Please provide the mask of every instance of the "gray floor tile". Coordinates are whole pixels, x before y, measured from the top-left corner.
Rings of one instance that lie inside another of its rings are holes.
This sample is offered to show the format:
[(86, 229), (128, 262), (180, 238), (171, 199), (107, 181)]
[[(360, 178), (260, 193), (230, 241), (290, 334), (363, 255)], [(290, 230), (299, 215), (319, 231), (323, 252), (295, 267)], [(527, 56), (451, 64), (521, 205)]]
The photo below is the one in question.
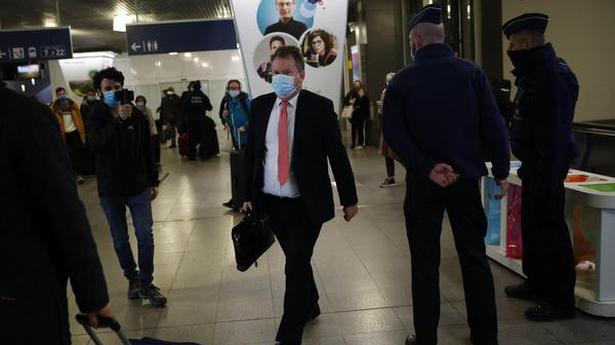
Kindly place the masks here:
[(232, 322), (225, 322), (216, 324), (213, 345), (229, 345), (255, 343), (253, 344), (264, 343), (273, 344), (275, 335), (275, 327), (276, 327), (274, 319), (264, 319), (260, 320), (256, 320)]

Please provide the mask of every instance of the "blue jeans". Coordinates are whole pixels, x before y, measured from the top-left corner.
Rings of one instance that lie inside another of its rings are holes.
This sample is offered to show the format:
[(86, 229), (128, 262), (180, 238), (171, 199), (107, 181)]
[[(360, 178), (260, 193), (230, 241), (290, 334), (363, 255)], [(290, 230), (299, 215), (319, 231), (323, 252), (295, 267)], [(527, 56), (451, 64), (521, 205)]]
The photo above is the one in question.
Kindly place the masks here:
[(129, 241), (128, 228), (126, 217), (126, 207), (130, 210), (134, 226), (138, 244), (138, 257), (140, 272), (139, 278), (142, 285), (148, 285), (153, 282), (154, 260), (153, 219), (151, 205), (151, 195), (149, 189), (140, 194), (128, 197), (101, 197), (100, 201), (110, 227), (115, 250), (119, 260), (120, 265), (128, 279), (134, 278), (137, 273), (137, 267)]

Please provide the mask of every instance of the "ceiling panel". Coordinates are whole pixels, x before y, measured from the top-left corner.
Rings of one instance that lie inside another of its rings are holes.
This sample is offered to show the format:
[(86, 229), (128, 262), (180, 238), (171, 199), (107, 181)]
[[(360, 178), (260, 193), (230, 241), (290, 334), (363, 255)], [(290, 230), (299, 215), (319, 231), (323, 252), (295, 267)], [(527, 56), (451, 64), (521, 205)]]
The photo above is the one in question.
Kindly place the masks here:
[(74, 51), (78, 52), (83, 51), (110, 50), (121, 52), (126, 50), (125, 34), (112, 31), (113, 17), (121, 11), (136, 15), (140, 22), (195, 19), (211, 19), (220, 17), (231, 13), (230, 9), (229, 0), (129, 0), (123, 1), (111, 0), (0, 0), (0, 25), (2, 29), (6, 29), (43, 26), (46, 21), (55, 20), (56, 14), (56, 2), (60, 6), (60, 25), (65, 26), (70, 24), (73, 34)]

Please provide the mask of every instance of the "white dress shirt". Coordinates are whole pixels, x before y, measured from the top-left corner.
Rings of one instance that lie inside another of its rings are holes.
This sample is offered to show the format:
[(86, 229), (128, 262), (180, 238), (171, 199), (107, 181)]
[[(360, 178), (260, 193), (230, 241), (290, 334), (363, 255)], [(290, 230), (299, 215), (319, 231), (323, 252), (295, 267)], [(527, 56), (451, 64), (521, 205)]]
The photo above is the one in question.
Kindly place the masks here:
[(288, 120), (289, 158), (290, 166), (289, 179), (284, 185), (280, 185), (278, 178), (278, 166), (279, 140), (278, 129), (281, 113), (281, 109), (282, 100), (278, 97), (274, 104), (269, 120), (267, 128), (265, 143), (264, 178), (264, 182), (263, 193), (283, 198), (296, 198), (300, 196), (299, 190), (294, 173), (292, 169), (292, 157), (294, 142), (294, 134), (296, 114), (297, 103), (299, 92), (292, 99), (288, 100), (288, 105), (287, 109), (288, 115)]
[(77, 130), (76, 126), (73, 120), (72, 114), (72, 110), (70, 111), (65, 111), (61, 114), (63, 114), (64, 124), (65, 133), (71, 133)]

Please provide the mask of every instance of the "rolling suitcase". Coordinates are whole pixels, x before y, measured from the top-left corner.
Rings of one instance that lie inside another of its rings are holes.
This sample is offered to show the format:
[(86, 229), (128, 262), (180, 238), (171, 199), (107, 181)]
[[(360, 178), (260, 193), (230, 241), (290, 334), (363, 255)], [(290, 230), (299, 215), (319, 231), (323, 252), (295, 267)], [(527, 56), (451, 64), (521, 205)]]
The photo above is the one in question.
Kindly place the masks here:
[[(98, 321), (99, 325), (104, 328), (110, 328), (118, 337), (123, 345), (201, 345), (193, 342), (171, 342), (145, 337), (141, 339), (129, 339), (122, 330), (119, 322), (113, 319), (99, 316)], [(85, 314), (78, 314), (76, 317), (77, 321), (81, 324), (94, 343), (96, 345), (104, 345), (104, 344), (93, 329), (88, 323), (88, 316)]]
[(189, 156), (190, 146), (190, 137), (188, 133), (184, 133), (179, 136), (178, 143), (179, 154), (182, 156)]

